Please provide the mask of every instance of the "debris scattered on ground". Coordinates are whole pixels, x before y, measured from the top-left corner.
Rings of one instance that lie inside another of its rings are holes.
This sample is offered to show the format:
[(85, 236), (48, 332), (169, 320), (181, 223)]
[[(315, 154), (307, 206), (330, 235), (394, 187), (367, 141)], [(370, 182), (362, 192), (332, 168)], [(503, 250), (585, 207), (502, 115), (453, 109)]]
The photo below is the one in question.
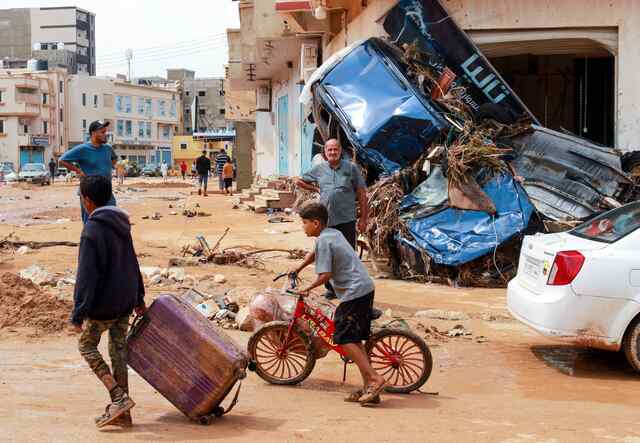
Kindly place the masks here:
[(224, 283), (226, 282), (226, 278), (224, 275), (220, 274), (216, 274), (214, 277), (214, 282), (220, 284)]
[(258, 249), (251, 246), (241, 245), (228, 247), (224, 249), (220, 249), (220, 245), (231, 228), (226, 228), (224, 232), (218, 239), (213, 247), (210, 247), (208, 243), (204, 237), (200, 235), (196, 236), (196, 241), (183, 246), (181, 251), (183, 256), (188, 255), (195, 257), (199, 257), (201, 262), (210, 262), (221, 265), (236, 264), (251, 267), (263, 267), (263, 261), (262, 254), (273, 252), (274, 253), (287, 253), (290, 259), (303, 259), (306, 255), (306, 251), (295, 249), (272, 248), (262, 249)]
[(468, 330), (462, 325), (458, 324), (448, 331), (447, 334), (450, 337), (465, 337), (470, 336), (472, 335), (472, 331)]
[(17, 249), (25, 246), (32, 250), (33, 250), (51, 247), (65, 246), (70, 247), (78, 247), (78, 242), (62, 241), (22, 241), (13, 233), (11, 233), (0, 239), (0, 250), (4, 249), (17, 250)]
[(196, 217), (208, 217), (212, 215), (210, 214), (199, 210), (200, 206), (197, 202), (195, 205), (187, 207), (186, 206), (181, 214), (189, 218)]
[(20, 272), (20, 277), (24, 279), (32, 281), (35, 285), (46, 286), (44, 285), (55, 286), (57, 283), (57, 279), (54, 274), (49, 272), (45, 269), (36, 264), (34, 264), (25, 269)]
[(466, 314), (462, 312), (454, 311), (449, 311), (437, 309), (430, 309), (428, 310), (422, 310), (415, 313), (413, 317), (420, 318), (424, 318), (446, 320), (453, 321), (468, 320), (470, 317)]
[(0, 303), (2, 307), (0, 311), (0, 328), (13, 327), (36, 327), (36, 333), (50, 333), (62, 331), (67, 327), (72, 307), (72, 302), (66, 300), (62, 300), (39, 287), (32, 281), (11, 273), (5, 273), (0, 276)]
[(31, 253), (33, 250), (27, 246), (25, 245), (20, 247), (19, 247), (16, 252), (19, 255), (25, 255)]
[(294, 221), (290, 219), (283, 216), (273, 216), (268, 219), (269, 224), (270, 223), (290, 223)]

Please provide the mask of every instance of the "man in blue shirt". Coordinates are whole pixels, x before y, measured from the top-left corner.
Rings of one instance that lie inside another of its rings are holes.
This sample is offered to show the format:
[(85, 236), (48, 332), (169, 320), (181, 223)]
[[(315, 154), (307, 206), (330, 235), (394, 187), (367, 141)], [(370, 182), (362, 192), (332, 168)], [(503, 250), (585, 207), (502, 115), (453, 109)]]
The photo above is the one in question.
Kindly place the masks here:
[[(98, 120), (91, 123), (89, 127), (90, 142), (81, 144), (76, 146), (61, 156), (60, 160), (60, 164), (69, 170), (75, 172), (81, 177), (93, 175), (99, 175), (111, 179), (112, 175), (112, 169), (116, 162), (117, 158), (111, 145), (106, 143), (107, 137), (107, 129), (110, 123)], [(82, 220), (85, 224), (89, 216), (80, 199), (80, 204)], [(116, 206), (116, 201), (113, 194), (106, 206)]]

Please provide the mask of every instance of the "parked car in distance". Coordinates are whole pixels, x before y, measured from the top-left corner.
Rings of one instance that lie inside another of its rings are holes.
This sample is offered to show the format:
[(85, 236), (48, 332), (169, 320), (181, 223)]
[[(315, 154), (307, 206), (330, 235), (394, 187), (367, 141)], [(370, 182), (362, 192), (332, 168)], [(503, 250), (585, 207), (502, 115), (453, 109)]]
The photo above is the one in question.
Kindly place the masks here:
[(125, 172), (125, 176), (128, 177), (136, 177), (140, 176), (141, 171), (139, 167), (138, 167), (136, 163), (129, 163), (126, 167)]
[(40, 163), (26, 163), (21, 169), (19, 173), (19, 181), (25, 181), (35, 183), (39, 183), (42, 185), (51, 185), (51, 178), (47, 169), (44, 164)]
[(18, 176), (13, 169), (13, 163), (9, 162), (0, 163), (0, 182), (11, 182), (18, 181)]
[(141, 175), (147, 177), (156, 177), (161, 175), (160, 168), (160, 166), (156, 164), (148, 164), (143, 167), (141, 171)]
[(509, 311), (516, 318), (544, 335), (564, 339), (582, 346), (616, 351), (623, 349), (629, 362), (636, 371), (640, 372), (640, 254), (640, 202), (633, 202), (618, 208), (608, 211), (567, 232), (526, 236), (523, 243), (516, 277), (508, 283), (507, 302)]
[(69, 170), (65, 167), (58, 167), (56, 172), (56, 176), (58, 177), (65, 176), (69, 173)]

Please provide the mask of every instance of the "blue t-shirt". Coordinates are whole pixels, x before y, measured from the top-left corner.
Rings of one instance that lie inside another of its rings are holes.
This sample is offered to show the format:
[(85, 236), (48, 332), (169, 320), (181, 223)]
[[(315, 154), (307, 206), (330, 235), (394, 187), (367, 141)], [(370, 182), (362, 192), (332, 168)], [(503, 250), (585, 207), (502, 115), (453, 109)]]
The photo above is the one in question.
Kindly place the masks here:
[(60, 160), (74, 163), (87, 175), (100, 175), (111, 179), (112, 173), (112, 161), (117, 159), (112, 147), (110, 144), (104, 144), (99, 147), (95, 147), (90, 143), (85, 143), (76, 146), (63, 154)]

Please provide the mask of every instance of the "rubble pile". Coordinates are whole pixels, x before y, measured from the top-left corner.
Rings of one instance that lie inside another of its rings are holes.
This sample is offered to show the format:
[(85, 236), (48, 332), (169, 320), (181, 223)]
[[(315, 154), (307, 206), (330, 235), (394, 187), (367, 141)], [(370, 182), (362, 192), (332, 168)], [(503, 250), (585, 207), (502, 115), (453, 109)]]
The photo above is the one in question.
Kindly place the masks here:
[(640, 155), (626, 155), (583, 138), (544, 128), (437, 0), (400, 0), (385, 16), (383, 25), (389, 39), (372, 38), (357, 42), (330, 57), (310, 78), (301, 94), (301, 101), (309, 107), (320, 139), (339, 138), (347, 154), (362, 169), (368, 185), (370, 221), (366, 234), (374, 261), (386, 258), (397, 277), (441, 282), (453, 285), (501, 287), (515, 274), (522, 241), (526, 234), (565, 230), (602, 212), (638, 198), (640, 189), (628, 174), (638, 169)]
[(67, 327), (72, 309), (72, 301), (59, 299), (32, 281), (11, 273), (5, 273), (0, 276), (0, 303), (3, 307), (0, 311), (0, 329), (10, 327), (30, 327), (35, 328), (37, 333), (50, 333), (62, 331)]

